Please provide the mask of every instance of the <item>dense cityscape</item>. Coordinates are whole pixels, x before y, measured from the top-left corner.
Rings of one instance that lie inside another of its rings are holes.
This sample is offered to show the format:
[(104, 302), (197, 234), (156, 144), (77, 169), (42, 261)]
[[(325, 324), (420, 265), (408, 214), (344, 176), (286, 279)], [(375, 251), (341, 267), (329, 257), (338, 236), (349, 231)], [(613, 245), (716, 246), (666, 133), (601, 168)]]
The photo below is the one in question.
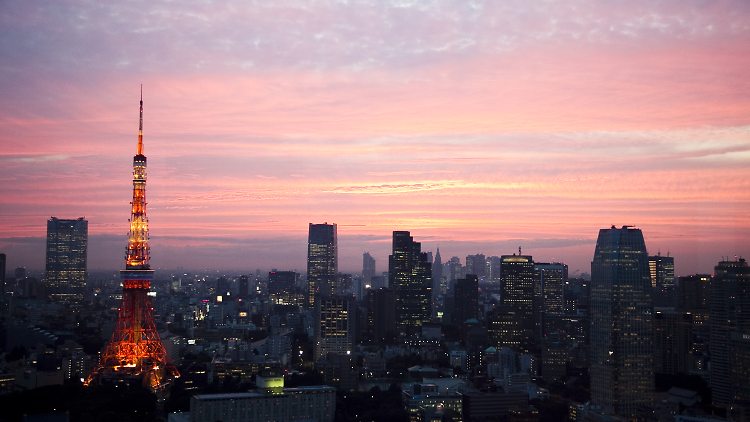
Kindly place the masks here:
[(750, 422), (750, 137), (750, 3), (746, 0), (576, 0), (532, 2), (513, 0), (311, 0), (246, 1), (3, 0), (0, 9), (0, 422)]
[[(74, 408), (51, 398), (30, 405), (30, 398), (61, 393), (53, 388), (104, 388), (84, 385), (98, 369), (106, 343), (117, 342), (118, 311), (124, 306), (123, 282), (117, 273), (101, 274), (86, 272), (86, 220), (48, 220), (47, 270), (43, 279), (26, 276), (24, 268), (16, 268), (4, 283), (2, 385), (5, 421), (23, 414), (68, 411), (72, 420), (101, 420), (117, 416), (121, 420), (205, 420), (424, 420), (507, 421), (602, 420), (676, 421), (744, 420), (747, 410), (750, 337), (743, 311), (748, 304), (750, 275), (745, 259), (735, 258), (719, 261), (713, 273), (674, 278), (674, 257), (648, 255), (642, 231), (631, 227), (601, 229), (590, 275), (569, 274), (564, 263), (539, 263), (521, 252), (499, 256), (473, 255), (443, 259), (440, 251), (425, 253), (407, 231), (395, 231), (388, 271), (382, 271), (369, 253), (364, 253), (362, 274), (338, 273), (336, 224), (310, 224), (308, 273), (280, 270), (236, 275), (216, 273), (155, 273), (148, 295), (153, 309), (151, 318), (167, 356), (180, 370), (166, 375), (162, 385), (149, 385), (145, 372), (106, 374), (98, 383), (143, 390), (151, 398), (136, 406), (132, 396), (116, 410)], [(299, 395), (312, 394), (305, 405), (290, 402)]]

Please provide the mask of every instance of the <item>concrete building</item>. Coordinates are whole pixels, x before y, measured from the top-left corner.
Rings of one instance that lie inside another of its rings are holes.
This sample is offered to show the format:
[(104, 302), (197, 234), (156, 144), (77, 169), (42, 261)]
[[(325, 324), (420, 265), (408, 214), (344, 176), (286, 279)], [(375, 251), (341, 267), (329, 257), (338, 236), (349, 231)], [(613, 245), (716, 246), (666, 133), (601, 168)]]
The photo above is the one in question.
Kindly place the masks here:
[(327, 386), (311, 386), (295, 388), (283, 388), (283, 377), (259, 377), (256, 380), (257, 389), (251, 392), (227, 394), (204, 394), (192, 396), (190, 404), (190, 422), (263, 422), (270, 421), (287, 422), (303, 420), (313, 420), (323, 422), (333, 422), (335, 414), (335, 388)]
[(315, 339), (315, 359), (330, 353), (336, 353), (345, 355), (349, 354), (354, 350), (356, 330), (356, 316), (357, 310), (355, 298), (351, 296), (319, 296), (316, 300), (314, 312), (315, 323), (314, 327)]

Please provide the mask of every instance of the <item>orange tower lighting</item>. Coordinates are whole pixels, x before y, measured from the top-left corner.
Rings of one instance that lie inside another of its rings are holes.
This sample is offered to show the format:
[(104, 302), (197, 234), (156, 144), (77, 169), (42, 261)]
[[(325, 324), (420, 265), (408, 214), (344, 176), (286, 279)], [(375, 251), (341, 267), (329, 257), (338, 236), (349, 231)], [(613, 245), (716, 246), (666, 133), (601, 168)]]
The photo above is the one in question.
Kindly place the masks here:
[(150, 298), (148, 294), (154, 271), (149, 267), (148, 223), (146, 212), (145, 188), (146, 184), (146, 157), (143, 153), (143, 104), (141, 87), (140, 115), (137, 151), (133, 161), (133, 198), (131, 210), (130, 228), (126, 259), (126, 267), (120, 273), (123, 284), (122, 302), (113, 334), (105, 350), (102, 354), (98, 365), (86, 381), (86, 386), (95, 381), (102, 383), (120, 381), (131, 383), (141, 382), (144, 386), (155, 390), (161, 390), (174, 378), (179, 377), (179, 373), (166, 352), (156, 328)]

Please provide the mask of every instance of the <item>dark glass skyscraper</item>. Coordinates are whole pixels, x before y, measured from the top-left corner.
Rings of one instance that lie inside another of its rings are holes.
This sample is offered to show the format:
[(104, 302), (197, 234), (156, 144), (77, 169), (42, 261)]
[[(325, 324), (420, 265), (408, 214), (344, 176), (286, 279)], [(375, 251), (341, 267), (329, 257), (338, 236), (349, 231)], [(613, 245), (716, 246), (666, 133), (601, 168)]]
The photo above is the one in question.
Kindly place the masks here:
[(714, 277), (711, 284), (710, 307), (710, 335), (711, 381), (712, 400), (715, 405), (727, 407), (738, 405), (750, 407), (750, 394), (747, 387), (748, 379), (736, 376), (737, 371), (748, 367), (748, 362), (733, 362), (735, 356), (750, 355), (750, 318), (750, 268), (744, 258), (733, 261), (720, 261), (714, 270)]
[(468, 274), (465, 279), (458, 280), (455, 286), (455, 303), (454, 322), (460, 324), (470, 319), (479, 319), (478, 306), (478, 280), (476, 275)]
[(374, 258), (367, 252), (363, 253), (363, 262), (362, 281), (364, 285), (370, 285), (372, 288), (372, 279), (375, 275), (376, 271), (376, 262)]
[(306, 304), (308, 308), (313, 308), (315, 295), (333, 295), (337, 293), (336, 284), (336, 279), (338, 271), (337, 234), (337, 228), (336, 224), (314, 224), (310, 223), (309, 228), (308, 248), (307, 271), (307, 279), (308, 287), (307, 291)]
[(88, 222), (81, 217), (74, 220), (63, 220), (53, 217), (47, 222), (46, 269), (45, 282), (45, 293), (53, 301), (68, 304), (81, 304), (83, 301), (87, 269), (87, 242)]
[(614, 227), (600, 230), (591, 267), (591, 287), (590, 312), (592, 324), (591, 329), (591, 393), (593, 402), (632, 420), (636, 418), (636, 410), (639, 405), (651, 404), (654, 387), (653, 356), (653, 312), (648, 255), (641, 230), (627, 226), (618, 229)]
[(426, 254), (421, 252), (421, 244), (413, 240), (408, 231), (393, 231), (393, 253), (389, 258), (389, 285), (395, 291), (396, 311), (396, 324), (400, 325), (419, 326), (430, 321), (431, 315), (431, 294), (432, 282), (431, 278), (432, 272), (431, 265), (427, 260)]
[(0, 254), (0, 295), (4, 295), (4, 294), (6, 290), (6, 255), (4, 254)]
[(535, 263), (535, 287), (534, 312), (535, 324), (540, 324), (539, 334), (543, 336), (560, 329), (560, 323), (563, 312), (563, 287), (567, 281), (568, 275), (568, 265), (561, 263)]

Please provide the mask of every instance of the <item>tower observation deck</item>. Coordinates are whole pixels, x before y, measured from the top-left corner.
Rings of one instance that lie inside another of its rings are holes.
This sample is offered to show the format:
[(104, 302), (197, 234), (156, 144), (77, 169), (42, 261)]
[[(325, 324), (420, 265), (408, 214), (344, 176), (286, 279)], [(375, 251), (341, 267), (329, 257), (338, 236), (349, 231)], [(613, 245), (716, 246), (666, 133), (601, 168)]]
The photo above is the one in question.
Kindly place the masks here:
[(133, 199), (131, 203), (130, 231), (126, 253), (126, 268), (120, 271), (123, 287), (122, 302), (112, 336), (100, 358), (99, 363), (86, 382), (87, 386), (93, 382), (105, 383), (124, 382), (131, 384), (139, 383), (155, 391), (164, 389), (173, 378), (179, 377), (179, 373), (166, 352), (156, 328), (151, 300), (148, 294), (154, 271), (149, 267), (148, 225), (145, 194), (146, 182), (146, 157), (143, 153), (143, 102), (141, 93), (139, 130), (137, 150), (133, 160)]

